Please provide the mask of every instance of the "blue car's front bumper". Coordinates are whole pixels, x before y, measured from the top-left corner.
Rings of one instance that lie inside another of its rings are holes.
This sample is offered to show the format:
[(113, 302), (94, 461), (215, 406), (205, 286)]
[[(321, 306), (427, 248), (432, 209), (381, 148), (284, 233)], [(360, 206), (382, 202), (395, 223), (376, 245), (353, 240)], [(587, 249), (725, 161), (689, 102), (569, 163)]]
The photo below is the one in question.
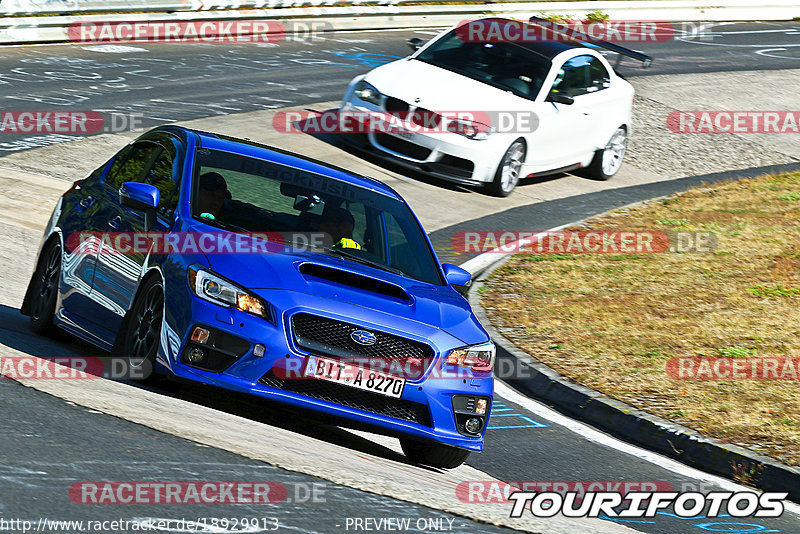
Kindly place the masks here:
[[(493, 376), (476, 376), (461, 368), (457, 377), (442, 377), (442, 355), (465, 343), (440, 329), (412, 320), (361, 306), (306, 293), (284, 290), (261, 290), (257, 293), (275, 307), (277, 325), (235, 309), (223, 308), (198, 298), (186, 288), (178, 299), (174, 294), (168, 299), (165, 330), (162, 334), (162, 352), (158, 362), (176, 376), (212, 385), (269, 398), (369, 426), (389, 434), (399, 434), (476, 451), (481, 450), (493, 392)], [(298, 347), (292, 335), (290, 317), (301, 312), (358, 325), (362, 327), (427, 344), (435, 350), (433, 360), (422, 377), (407, 379), (401, 398), (396, 400), (373, 393), (365, 394), (346, 385), (332, 385), (337, 394), (331, 395), (326, 382), (322, 391), (292, 390), (296, 384), (276, 379), (282, 369), (302, 370), (310, 353)], [(221, 371), (210, 371), (181, 362), (181, 356), (192, 344), (189, 339), (192, 329), (198, 325), (232, 335), (241, 341), (241, 354)], [(467, 436), (457, 424), (453, 406), (453, 395), (466, 395), (489, 399), (480, 436)], [(255, 357), (252, 350), (258, 342), (267, 348), (263, 357)]]

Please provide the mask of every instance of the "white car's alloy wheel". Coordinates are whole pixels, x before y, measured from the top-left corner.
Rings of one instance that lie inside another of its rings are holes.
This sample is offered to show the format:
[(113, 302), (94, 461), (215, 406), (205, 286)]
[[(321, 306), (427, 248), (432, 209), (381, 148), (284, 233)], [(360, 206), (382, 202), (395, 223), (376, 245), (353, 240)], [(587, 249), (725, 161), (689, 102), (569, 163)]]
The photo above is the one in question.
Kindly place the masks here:
[(492, 192), (499, 196), (507, 196), (514, 190), (519, 181), (521, 172), (522, 165), (525, 159), (526, 151), (524, 142), (521, 140), (516, 140), (508, 149), (505, 153), (496, 173), (495, 180), (489, 186)]
[(624, 128), (618, 128), (604, 149), (602, 156), (602, 170), (605, 175), (612, 176), (618, 171), (621, 166), (626, 149), (627, 141), (627, 136)]

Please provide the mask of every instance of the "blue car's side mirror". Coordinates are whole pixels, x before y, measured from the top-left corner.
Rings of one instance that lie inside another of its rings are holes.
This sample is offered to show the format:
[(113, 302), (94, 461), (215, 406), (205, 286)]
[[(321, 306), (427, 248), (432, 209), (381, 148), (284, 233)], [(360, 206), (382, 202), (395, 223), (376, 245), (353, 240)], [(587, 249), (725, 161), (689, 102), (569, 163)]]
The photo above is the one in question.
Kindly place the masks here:
[(153, 185), (137, 182), (124, 182), (119, 190), (119, 198), (122, 205), (131, 209), (144, 212), (145, 220), (145, 231), (149, 231), (155, 222), (155, 211), (160, 201), (160, 191)]
[(471, 284), (471, 274), (462, 268), (452, 264), (444, 263), (442, 265), (446, 280), (450, 284), (461, 294), (466, 295)]
[(160, 191), (152, 185), (138, 182), (125, 182), (119, 190), (120, 203), (125, 206), (138, 211), (146, 211), (152, 209), (156, 209), (160, 201)]

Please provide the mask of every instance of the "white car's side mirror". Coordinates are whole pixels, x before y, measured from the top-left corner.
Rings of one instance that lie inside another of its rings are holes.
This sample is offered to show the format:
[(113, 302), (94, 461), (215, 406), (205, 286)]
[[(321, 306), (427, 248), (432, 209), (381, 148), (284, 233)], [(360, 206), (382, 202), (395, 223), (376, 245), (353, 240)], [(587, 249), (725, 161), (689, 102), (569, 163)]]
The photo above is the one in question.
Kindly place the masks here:
[(409, 47), (415, 52), (421, 48), (426, 42), (426, 41), (420, 38), (416, 37), (415, 38), (411, 38), (406, 41)]
[(574, 102), (574, 98), (570, 96), (565, 94), (555, 93), (550, 93), (546, 100), (551, 102), (564, 104), (565, 105), (572, 105)]

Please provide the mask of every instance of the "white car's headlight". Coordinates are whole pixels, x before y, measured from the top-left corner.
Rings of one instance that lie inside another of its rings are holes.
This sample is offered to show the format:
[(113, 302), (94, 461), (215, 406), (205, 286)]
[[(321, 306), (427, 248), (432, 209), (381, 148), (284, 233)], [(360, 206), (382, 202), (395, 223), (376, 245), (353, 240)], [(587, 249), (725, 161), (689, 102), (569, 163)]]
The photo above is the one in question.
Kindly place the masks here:
[(361, 80), (356, 85), (353, 93), (363, 101), (377, 105), (380, 105), (381, 101), (381, 94), (375, 87), (363, 80)]
[(187, 272), (189, 286), (198, 297), (221, 306), (234, 308), (263, 318), (274, 323), (271, 306), (263, 300), (231, 282), (197, 265), (191, 265)]
[(452, 350), (448, 354), (446, 358), (445, 363), (462, 367), (470, 367), (475, 371), (488, 372), (492, 370), (494, 365), (496, 354), (496, 350), (495, 345), (491, 342), (470, 346)]
[(474, 140), (486, 140), (495, 130), (488, 126), (481, 123), (460, 119), (451, 119), (447, 125), (447, 131), (461, 135)]

